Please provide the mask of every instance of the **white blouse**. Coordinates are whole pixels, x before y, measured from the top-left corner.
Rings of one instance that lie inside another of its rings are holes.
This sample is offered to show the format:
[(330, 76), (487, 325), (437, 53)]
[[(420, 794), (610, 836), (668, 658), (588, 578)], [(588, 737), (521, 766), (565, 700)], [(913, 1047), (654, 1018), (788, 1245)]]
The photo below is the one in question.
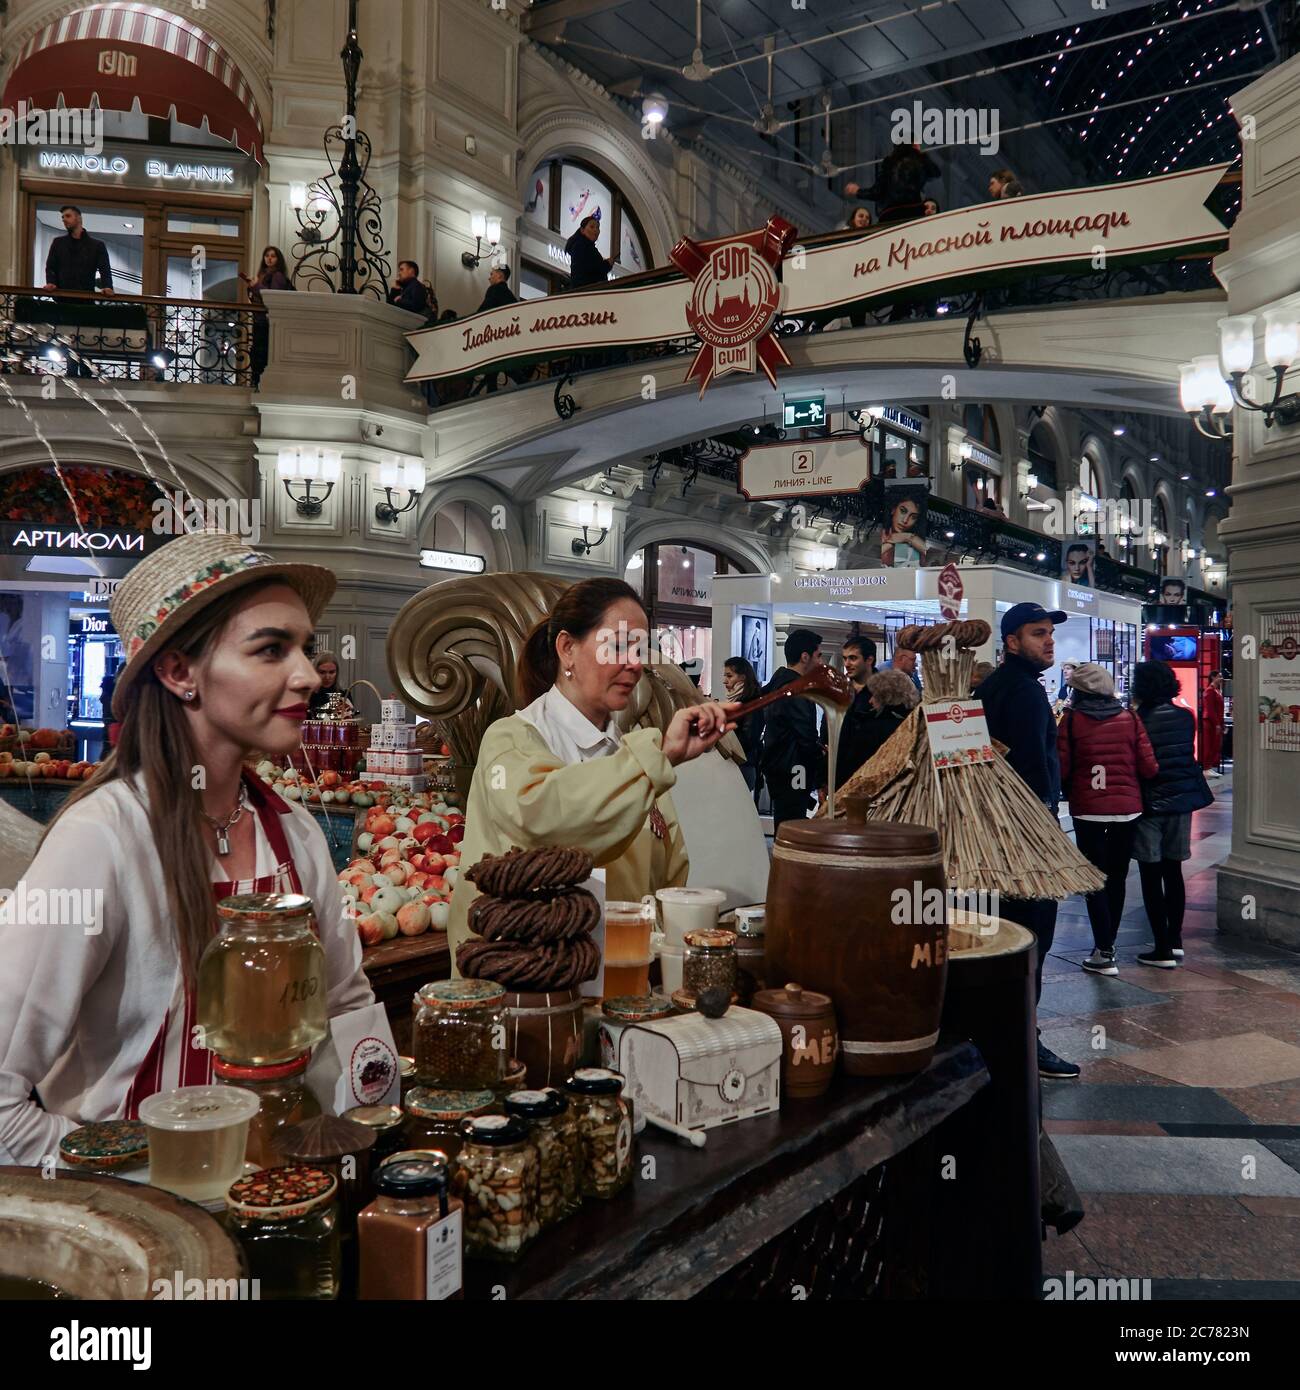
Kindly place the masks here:
[(621, 743), (621, 735), (612, 717), (603, 731), (596, 727), (555, 685), (527, 707), (517, 711), (517, 716), (534, 727), (553, 754), (568, 766), (617, 752)]
[[(33, 924), (15, 894), (0, 914), (0, 1162), (34, 1165), (56, 1152), (61, 1137), (82, 1123), (123, 1117), (130, 1089), (167, 1020), (167, 1056), (157, 1090), (178, 1084), (184, 1017), (175, 1007), (184, 994), (159, 856), (150, 831), (144, 801), (126, 781), (114, 781), (90, 794), (61, 817), (17, 886), (24, 902), (49, 901), (63, 925)], [(308, 811), (293, 805), (279, 819), (304, 892), (314, 901), (318, 932), (326, 954), (329, 1016), (335, 1017), (374, 1002), (362, 965), (356, 925), (348, 918), (323, 833)], [(255, 813), (258, 876), (275, 873), (276, 858)], [(73, 915), (68, 891), (79, 892), (89, 914)]]

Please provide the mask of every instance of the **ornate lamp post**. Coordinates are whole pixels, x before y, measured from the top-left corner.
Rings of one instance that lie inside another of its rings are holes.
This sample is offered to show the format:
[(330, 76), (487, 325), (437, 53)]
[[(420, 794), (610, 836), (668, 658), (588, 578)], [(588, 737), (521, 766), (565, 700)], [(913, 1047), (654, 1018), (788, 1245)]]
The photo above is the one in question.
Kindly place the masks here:
[(320, 283), (341, 294), (369, 294), (384, 300), (392, 271), (383, 240), (381, 197), (366, 179), (372, 151), (369, 136), (358, 128), (356, 116), (358, 79), (363, 57), (357, 34), (358, 0), (349, 0), (349, 30), (341, 55), (346, 87), (346, 114), (343, 122), (326, 130), (322, 143), (332, 171), (313, 183), (306, 194), (304, 207), (295, 207), (300, 236), (295, 248), (294, 282), (308, 288)]

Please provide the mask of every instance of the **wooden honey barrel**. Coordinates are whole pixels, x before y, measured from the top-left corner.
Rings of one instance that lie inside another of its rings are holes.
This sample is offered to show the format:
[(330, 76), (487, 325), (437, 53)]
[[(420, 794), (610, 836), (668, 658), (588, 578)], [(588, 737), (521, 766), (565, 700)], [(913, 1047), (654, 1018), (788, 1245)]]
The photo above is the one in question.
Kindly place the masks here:
[(561, 1085), (582, 1061), (584, 1030), (583, 1012), (584, 1000), (579, 991), (575, 989), (541, 993), (506, 993), (508, 1055), (519, 1059), (526, 1067), (526, 1087), (536, 1089)]
[(767, 902), (766, 939), (768, 980), (793, 980), (831, 997), (839, 1023), (839, 1047), (844, 1070), (851, 1075), (879, 1076), (914, 1073), (927, 1067), (936, 1045), (947, 973), (946, 876), (937, 832), (922, 826), (864, 821), (861, 805), (850, 804), (849, 821), (799, 820), (782, 822), (774, 849)]

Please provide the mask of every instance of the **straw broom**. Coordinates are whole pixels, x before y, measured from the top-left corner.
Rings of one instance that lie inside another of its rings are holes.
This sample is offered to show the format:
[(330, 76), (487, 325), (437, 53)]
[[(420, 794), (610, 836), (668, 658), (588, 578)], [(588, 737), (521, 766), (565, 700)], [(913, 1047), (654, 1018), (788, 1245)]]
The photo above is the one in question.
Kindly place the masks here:
[(836, 791), (837, 816), (851, 798), (865, 799), (867, 819), (922, 824), (940, 832), (950, 888), (959, 893), (996, 893), (1006, 898), (1062, 900), (1076, 893), (1095, 892), (1104, 886), (1104, 876), (1080, 854), (1055, 819), (1008, 763), (995, 740), (993, 761), (935, 767), (930, 749), (925, 710), (968, 699), (976, 648), (988, 640), (990, 628), (980, 619), (928, 627), (906, 627), (898, 635), (898, 646), (920, 652), (925, 692), (923, 702), (872, 758)]

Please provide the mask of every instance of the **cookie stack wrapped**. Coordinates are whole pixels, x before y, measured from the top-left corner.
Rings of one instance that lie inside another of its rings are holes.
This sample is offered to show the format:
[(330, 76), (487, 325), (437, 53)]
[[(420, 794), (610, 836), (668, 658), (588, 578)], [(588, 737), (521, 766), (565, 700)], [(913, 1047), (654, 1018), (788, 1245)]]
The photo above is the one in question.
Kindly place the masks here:
[(531, 850), (513, 849), (505, 855), (485, 857), (466, 871), (466, 876), (481, 892), (469, 908), (468, 925), (475, 936), (457, 948), (457, 965), (462, 977), (495, 980), (516, 993), (541, 993), (573, 989), (597, 976), (600, 963), (599, 950), (591, 934), (601, 920), (600, 902), (580, 885), (591, 876), (593, 863), (587, 850), (569, 847), (546, 847)]

